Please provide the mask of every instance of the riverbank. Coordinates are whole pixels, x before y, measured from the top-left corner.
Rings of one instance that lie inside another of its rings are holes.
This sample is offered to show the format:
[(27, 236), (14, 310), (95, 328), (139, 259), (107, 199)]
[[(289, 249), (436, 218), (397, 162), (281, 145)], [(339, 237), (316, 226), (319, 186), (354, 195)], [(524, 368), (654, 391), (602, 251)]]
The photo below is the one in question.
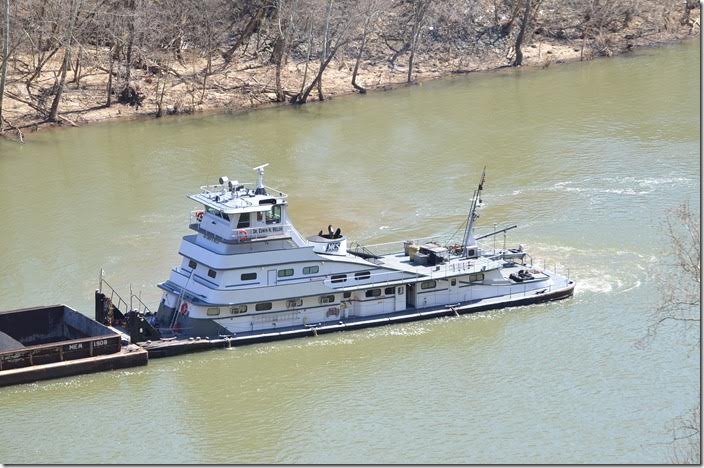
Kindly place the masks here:
[[(4, 111), (6, 137), (22, 140), (33, 132), (49, 128), (85, 125), (96, 122), (149, 118), (173, 115), (212, 112), (240, 112), (265, 107), (290, 105), (290, 98), (298, 94), (317, 72), (318, 63), (293, 53), (280, 69), (281, 88), (287, 99), (282, 102), (277, 98), (275, 82), (275, 65), (263, 53), (243, 54), (233, 61), (227, 61), (219, 55), (206, 58), (195, 52), (184, 51), (180, 60), (162, 61), (157, 65), (147, 63), (132, 70), (130, 82), (139, 99), (131, 104), (120, 103), (113, 77), (120, 76), (100, 61), (109, 52), (103, 47), (79, 49), (76, 65), (69, 72), (60, 105), (58, 122), (50, 122), (47, 116), (52, 94), (62, 63), (62, 57), (57, 53), (46, 62), (32, 87), (24, 83), (22, 67), (16, 62), (30, 62), (30, 57), (15, 58), (9, 65)], [(695, 9), (688, 23), (670, 21), (665, 28), (645, 33), (639, 22), (616, 32), (603, 34), (598, 40), (574, 39), (557, 39), (538, 27), (523, 47), (523, 68), (546, 68), (550, 65), (624, 54), (640, 48), (664, 45), (699, 37), (699, 9)], [(488, 42), (478, 42), (469, 50), (447, 47), (440, 43), (421, 44), (415, 57), (411, 84), (461, 74), (502, 69), (510, 66), (515, 56), (510, 36)], [(400, 54), (393, 60), (387, 60), (388, 49), (382, 50), (380, 44), (371, 42), (360, 62), (356, 82), (368, 91), (382, 91), (408, 85), (408, 54)], [(351, 82), (355, 59), (354, 55), (339, 53), (325, 70), (322, 82), (324, 99), (357, 93)], [(317, 90), (313, 90), (307, 102), (320, 100)], [(109, 85), (112, 89), (111, 104), (107, 106)]]

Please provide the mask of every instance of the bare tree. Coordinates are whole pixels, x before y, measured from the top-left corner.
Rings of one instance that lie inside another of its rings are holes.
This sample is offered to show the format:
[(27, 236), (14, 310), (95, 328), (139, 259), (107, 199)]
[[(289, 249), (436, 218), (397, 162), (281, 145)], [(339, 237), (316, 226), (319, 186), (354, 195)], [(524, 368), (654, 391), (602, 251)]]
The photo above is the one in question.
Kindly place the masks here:
[[(329, 14), (326, 14), (325, 23), (323, 27), (324, 59), (320, 64), (318, 71), (312, 82), (299, 93), (291, 99), (291, 104), (305, 104), (312, 90), (321, 83), (324, 72), (340, 48), (348, 43), (350, 39), (349, 32), (357, 18), (350, 10), (340, 10), (333, 18), (332, 10), (328, 9)], [(319, 97), (323, 98), (321, 87), (319, 90)], [(332, 5), (332, 0), (330, 0), (328, 5)]]
[(701, 318), (699, 314), (701, 283), (701, 266), (700, 221), (687, 203), (682, 203), (666, 221), (666, 232), (670, 246), (670, 251), (666, 258), (672, 261), (673, 271), (667, 276), (668, 280), (662, 289), (662, 300), (656, 311), (655, 328), (665, 322), (673, 321), (682, 323), (699, 325)]
[(49, 121), (57, 121), (59, 105), (62, 97), (66, 78), (67, 70), (70, 65), (71, 53), (71, 43), (73, 36), (75, 23), (82, 0), (71, 0), (70, 5), (69, 22), (64, 41), (65, 52), (60, 72), (60, 77), (56, 88), (56, 92), (48, 118)]
[(366, 94), (366, 89), (358, 84), (357, 84), (356, 80), (362, 55), (365, 47), (370, 26), (370, 25), (379, 12), (377, 0), (370, 0), (367, 4), (365, 8), (363, 29), (361, 39), (353, 70), (351, 83), (356, 90), (362, 94)]
[(0, 65), (0, 133), (2, 132), (3, 124), (2, 126), (3, 116), (3, 102), (7, 70), (7, 65), (9, 61), (10, 21), (10, 11), (9, 0), (5, 0), (4, 5), (4, 30), (3, 53), (3, 59)]
[[(663, 257), (670, 260), (666, 265), (668, 269), (658, 276), (664, 279), (660, 289), (662, 298), (654, 314), (653, 323), (649, 328), (647, 337), (642, 342), (647, 342), (653, 339), (661, 326), (666, 323), (681, 323), (684, 331), (701, 326), (701, 253), (700, 220), (696, 213), (692, 211), (687, 203), (683, 203), (666, 220), (665, 229), (670, 251)], [(700, 406), (697, 406), (686, 415), (678, 418), (671, 422), (673, 459), (673, 463), (700, 464), (701, 429)], [(693, 345), (699, 349), (700, 343), (698, 338)]]
[(534, 5), (532, 0), (524, 0), (524, 9), (521, 21), (521, 26), (517, 35), (514, 47), (515, 51), (515, 56), (513, 66), (521, 66), (523, 61), (522, 45), (524, 41), (526, 33), (530, 27), (531, 22), (541, 4), (541, 0), (535, 0)]
[(413, 0), (412, 24), (411, 35), (409, 42), (409, 48), (410, 52), (407, 76), (407, 82), (410, 83), (412, 79), (412, 73), (415, 56), (421, 35), (423, 23), (429, 6), (430, 6), (431, 0)]

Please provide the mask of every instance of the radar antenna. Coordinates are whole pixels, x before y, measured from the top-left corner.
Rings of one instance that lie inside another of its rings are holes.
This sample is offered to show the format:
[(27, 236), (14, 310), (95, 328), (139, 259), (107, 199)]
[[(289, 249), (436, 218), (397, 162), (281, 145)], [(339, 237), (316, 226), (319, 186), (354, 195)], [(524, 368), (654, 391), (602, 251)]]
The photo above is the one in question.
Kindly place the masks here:
[(270, 165), (267, 163), (254, 168), (252, 169), (257, 172), (258, 176), (256, 189), (255, 194), (259, 195), (259, 194), (263, 195), (267, 195), (263, 182), (264, 168)]

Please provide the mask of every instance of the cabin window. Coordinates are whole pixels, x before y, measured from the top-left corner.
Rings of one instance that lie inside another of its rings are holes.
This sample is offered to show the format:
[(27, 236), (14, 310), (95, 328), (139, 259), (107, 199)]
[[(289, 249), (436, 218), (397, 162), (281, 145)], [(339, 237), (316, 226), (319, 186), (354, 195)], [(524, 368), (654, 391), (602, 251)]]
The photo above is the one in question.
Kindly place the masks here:
[(348, 299), (351, 298), (352, 293), (349, 291), (343, 293), (343, 297), (344, 299)]
[(256, 280), (257, 278), (257, 274), (256, 272), (253, 272), (249, 273), (245, 273), (241, 274), (241, 280), (243, 281), (247, 281)]
[(292, 269), (281, 269), (283, 270), (278, 270), (277, 276), (280, 278), (285, 277), (293, 276), (294, 272), (294, 270)]
[(197, 267), (197, 262), (191, 259), (188, 264), (189, 268), (194, 269)]
[(405, 287), (401, 286), (397, 288), (397, 294), (401, 295), (404, 294), (404, 288)]
[(372, 290), (368, 290), (365, 292), (365, 296), (369, 298), (370, 297), (379, 297), (381, 294), (381, 289), (370, 289)]
[(387, 295), (394, 295), (395, 291), (395, 288), (393, 287), (387, 287), (386, 289), (385, 287), (384, 294)]
[(456, 278), (455, 280), (454, 278), (450, 280), (450, 282), (451, 286), (455, 286), (456, 284)]
[(220, 314), (220, 309), (218, 308), (207, 308), (207, 315), (210, 316), (215, 316)]
[(255, 309), (257, 311), (267, 311), (272, 309), (272, 303), (270, 302), (263, 302), (265, 303), (260, 303), (256, 304)]
[(318, 299), (321, 304), (325, 304), (332, 303), (335, 301), (335, 296), (333, 295), (325, 295), (327, 296), (322, 296)]
[(347, 280), (347, 276), (346, 274), (343, 274), (339, 275), (332, 275), (331, 278), (331, 282), (333, 283), (337, 283), (344, 282)]
[(298, 298), (296, 299), (291, 299), (287, 301), (287, 307), (290, 308), (301, 307), (303, 303), (303, 302), (302, 298)]
[(484, 280), (484, 274), (482, 273), (475, 273), (469, 275), (469, 281), (472, 282), (479, 282)]
[(250, 225), (250, 213), (241, 213), (239, 217), (237, 227), (238, 229), (243, 228), (248, 228)]
[(364, 271), (366, 272), (359, 272), (355, 273), (355, 278), (356, 280), (360, 280), (369, 279), (370, 277), (370, 272), (368, 271)]
[(237, 306), (231, 307), (230, 312), (233, 314), (239, 314), (247, 312), (247, 305), (241, 305)]
[(430, 281), (425, 281), (421, 282), (421, 289), (431, 289), (435, 288), (437, 284), (435, 280), (428, 280)]
[(230, 218), (227, 214), (215, 209), (208, 206), (205, 206), (205, 211), (215, 216), (229, 221)]
[(319, 266), (315, 265), (317, 266), (312, 266), (304, 267), (303, 270), (303, 274), (315, 274), (319, 272)]
[(216, 272), (215, 270), (209, 269), (208, 272), (208, 276), (212, 278), (215, 278), (217, 273)]
[(279, 205), (273, 205), (270, 211), (266, 212), (266, 224), (279, 223), (280, 223), (281, 219), (281, 206)]

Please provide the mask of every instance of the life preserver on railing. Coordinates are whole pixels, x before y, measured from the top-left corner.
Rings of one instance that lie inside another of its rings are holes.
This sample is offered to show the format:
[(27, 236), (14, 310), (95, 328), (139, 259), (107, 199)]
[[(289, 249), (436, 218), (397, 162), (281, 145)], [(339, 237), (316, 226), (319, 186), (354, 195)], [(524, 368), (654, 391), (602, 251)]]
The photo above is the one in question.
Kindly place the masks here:
[(201, 222), (203, 220), (204, 212), (203, 210), (198, 210), (196, 211), (195, 212), (195, 216), (198, 221), (199, 222)]
[(240, 241), (246, 241), (248, 238), (247, 231), (244, 229), (240, 229), (236, 232), (238, 233), (238, 237)]
[(181, 306), (180, 309), (180, 313), (182, 316), (186, 316), (188, 313), (188, 304), (184, 302)]

